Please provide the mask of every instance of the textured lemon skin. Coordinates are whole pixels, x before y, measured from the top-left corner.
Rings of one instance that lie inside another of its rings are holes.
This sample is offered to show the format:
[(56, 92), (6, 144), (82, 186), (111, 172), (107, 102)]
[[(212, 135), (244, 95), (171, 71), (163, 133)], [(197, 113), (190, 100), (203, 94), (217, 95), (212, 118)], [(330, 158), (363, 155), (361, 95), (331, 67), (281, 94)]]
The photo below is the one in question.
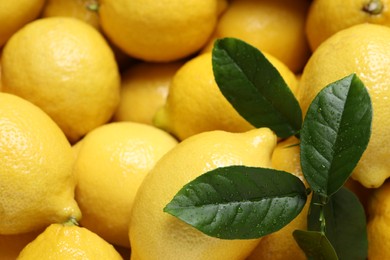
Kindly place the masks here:
[(73, 225), (53, 224), (48, 227), (34, 240), (23, 249), (17, 259), (59, 259), (63, 260), (68, 259), (80, 260), (85, 259), (104, 259), (121, 260), (123, 259), (113, 246), (94, 233), (85, 228)]
[(372, 260), (386, 259), (390, 257), (390, 213), (390, 182), (385, 182), (382, 186), (377, 189), (375, 189), (368, 201), (368, 222), (367, 226), (368, 244), (368, 259)]
[[(255, 128), (243, 118), (238, 113), (226, 99), (220, 91), (215, 81), (212, 66), (212, 57), (210, 52), (195, 57), (184, 64), (173, 76), (168, 95), (165, 105), (158, 110), (154, 118), (154, 124), (159, 127), (166, 130), (176, 136), (179, 140), (183, 140), (193, 135), (206, 131), (217, 130), (221, 130), (233, 132), (243, 132)], [(267, 58), (275, 67), (279, 72), (294, 93), (298, 85), (296, 76), (289, 70), (287, 66), (269, 54), (265, 54)]]
[(130, 2), (126, 0), (104, 0), (100, 2), (99, 12), (101, 25), (106, 35), (127, 54), (136, 58), (148, 61), (171, 61), (180, 59), (188, 56), (201, 49), (206, 42), (213, 31), (217, 21), (218, 12), (221, 7), (217, 0), (189, 0), (185, 1), (177, 0), (163, 0), (159, 1), (149, 0), (134, 0)]
[(63, 133), (53, 121), (40, 109), (29, 102), (11, 94), (0, 93), (0, 158), (0, 188), (1, 192), (0, 201), (0, 234), (18, 234), (41, 229), (52, 223), (65, 222), (71, 217), (79, 219), (81, 214), (74, 198), (75, 179), (72, 174), (72, 169), (74, 160), (71, 147)]
[(329, 38), (318, 47), (309, 60), (302, 74), (299, 86), (298, 99), (305, 114), (311, 102), (319, 91), (327, 85), (352, 73), (356, 73), (366, 86), (371, 98), (373, 109), (373, 116), (371, 137), (367, 148), (357, 166), (354, 170), (352, 177), (367, 188), (378, 187), (390, 176), (390, 166), (388, 158), (390, 153), (390, 149), (386, 142), (390, 137), (390, 89), (388, 85), (390, 81), (390, 45), (388, 44), (390, 40), (390, 28), (386, 26), (371, 24), (359, 24), (340, 31)]
[(383, 25), (390, 26), (390, 0), (380, 0), (384, 7), (380, 13), (371, 13), (364, 8), (370, 2), (374, 2), (376, 1), (358, 0), (347, 0), (343, 1), (333, 0), (316, 0), (311, 3), (307, 16), (305, 30), (310, 47), (313, 51), (324, 41), (332, 35), (341, 30), (358, 24), (367, 23), (379, 24)]
[(131, 211), (136, 193), (144, 178), (162, 156), (176, 145), (177, 141), (169, 134), (159, 129), (149, 125), (131, 122), (117, 122), (101, 126), (91, 131), (83, 138), (79, 147), (75, 146), (77, 156), (74, 168), (74, 174), (77, 178), (76, 199), (83, 215), (80, 224), (89, 229), (111, 243), (129, 248), (128, 229)]
[(172, 78), (176, 72), (183, 64), (183, 62), (157, 63), (143, 62), (129, 67), (121, 76), (122, 80), (120, 98), (120, 102), (114, 116), (114, 121), (129, 121), (153, 125), (153, 119), (157, 110), (164, 105), (169, 91), (169, 86)]
[(164, 208), (178, 191), (187, 183), (202, 174), (218, 167), (233, 165), (240, 165), (264, 167), (270, 168), (272, 152), (276, 144), (276, 137), (273, 132), (266, 128), (252, 130), (244, 133), (232, 133), (221, 131), (213, 131), (197, 134), (183, 141), (161, 158), (150, 173), (145, 178), (138, 191), (133, 207), (129, 229), (129, 234), (132, 251), (131, 259), (203, 259), (245, 259), (258, 243), (260, 239), (244, 240), (222, 240), (208, 236), (167, 213), (162, 212)]
[(0, 24), (3, 24), (0, 28), (0, 47), (2, 47), (11, 36), (17, 31), (25, 25), (30, 22), (37, 18), (45, 3), (45, 0), (20, 0), (16, 1), (0, 1)]
[(309, 2), (305, 0), (292, 1), (286, 0), (275, 0), (271, 1), (263, 0), (232, 0), (229, 4), (225, 11), (221, 15), (217, 23), (216, 28), (211, 38), (202, 51), (206, 51), (211, 50), (214, 44), (214, 40), (218, 38), (233, 37), (241, 39), (259, 49), (272, 55), (287, 65), (289, 69), (295, 73), (301, 72), (310, 54), (310, 50), (306, 39), (305, 30), (305, 26), (306, 14), (309, 6)]
[(44, 17), (61, 16), (65, 16), (74, 17), (79, 19), (91, 25), (97, 29), (100, 29), (100, 26), (98, 12), (89, 9), (88, 6), (93, 3), (93, 1), (87, 0), (46, 0), (45, 6), (42, 11), (42, 16)]
[[(298, 216), (287, 225), (278, 231), (274, 233), (264, 236), (256, 247), (247, 259), (248, 260), (268, 259), (279, 260), (290, 259), (299, 260), (303, 260), (307, 259), (305, 255), (296, 242), (292, 234), (294, 230), (307, 230), (307, 216), (310, 204), (308, 199), (306, 204)], [(278, 143), (272, 155), (272, 168), (279, 170), (288, 172), (300, 178), (304, 183), (305, 181), (300, 165), (300, 155), (299, 140), (295, 137), (291, 137)]]
[(102, 35), (91, 26), (75, 18), (65, 17), (51, 17), (37, 20), (28, 24), (11, 37), (4, 48), (2, 58), (2, 91), (18, 95), (32, 102), (49, 114), (65, 133), (71, 142), (75, 142), (92, 129), (108, 121), (111, 117), (119, 102), (120, 80), (118, 68), (112, 51)]
[(1, 251), (0, 259), (8, 260), (9, 259), (17, 259), (18, 256), (25, 246), (35, 239), (42, 231), (43, 230), (38, 230), (40, 231), (35, 231), (31, 232), (12, 235), (0, 235), (0, 253)]

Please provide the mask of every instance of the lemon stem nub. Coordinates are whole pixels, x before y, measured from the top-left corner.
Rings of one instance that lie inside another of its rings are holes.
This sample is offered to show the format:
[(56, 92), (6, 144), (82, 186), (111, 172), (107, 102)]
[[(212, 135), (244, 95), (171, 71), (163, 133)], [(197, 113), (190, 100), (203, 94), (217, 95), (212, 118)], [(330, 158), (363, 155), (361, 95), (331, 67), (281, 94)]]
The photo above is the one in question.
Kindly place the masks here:
[(363, 6), (363, 11), (364, 11), (368, 13), (374, 15), (380, 14), (382, 12), (383, 8), (383, 4), (381, 0), (371, 0)]
[(63, 225), (68, 226), (79, 226), (79, 224), (76, 218), (74, 217), (70, 217), (69, 220), (64, 223), (63, 224)]
[(97, 1), (91, 0), (93, 1), (88, 1), (86, 5), (85, 5), (87, 9), (94, 12), (98, 12), (99, 8), (99, 5)]

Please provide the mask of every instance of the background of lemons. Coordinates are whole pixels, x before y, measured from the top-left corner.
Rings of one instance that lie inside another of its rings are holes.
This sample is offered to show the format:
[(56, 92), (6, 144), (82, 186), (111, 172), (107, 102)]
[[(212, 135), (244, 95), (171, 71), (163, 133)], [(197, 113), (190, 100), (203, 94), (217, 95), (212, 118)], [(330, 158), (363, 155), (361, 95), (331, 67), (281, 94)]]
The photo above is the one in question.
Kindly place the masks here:
[[(100, 11), (95, 12), (88, 8), (96, 4), (95, 0), (37, 0), (1, 1), (0, 6), (0, 25), (0, 44), (0, 91), (8, 91), (34, 102), (61, 127), (68, 140), (65, 157), (54, 154), (55, 148), (51, 146), (49, 164), (59, 163), (60, 158), (78, 158), (84, 142), (84, 136), (101, 126), (116, 121), (127, 121), (150, 126), (159, 121), (153, 120), (155, 112), (168, 100), (164, 107), (175, 107), (177, 126), (163, 127), (181, 140), (215, 129), (242, 132), (254, 128), (235, 116), (218, 92), (207, 59), (190, 69), (186, 68), (188, 64), (201, 59), (200, 55), (210, 51), (215, 38), (229, 36), (239, 37), (263, 51), (282, 75), (295, 94), (300, 97), (309, 92), (306, 99), (310, 99), (315, 90), (306, 90), (313, 74), (321, 84), (342, 74), (317, 65), (318, 71), (312, 72), (305, 68), (310, 55), (319, 57), (322, 43), (334, 34), (356, 24), (373, 23), (389, 26), (389, 0), (381, 0), (384, 6), (379, 13), (369, 13), (361, 7), (375, 1), (302, 0), (298, 1), (278, 0), (149, 1), (147, 5), (140, 1), (112, 0), (100, 0)], [(380, 186), (389, 174), (387, 161), (376, 154), (367, 159), (367, 166), (373, 174), (361, 176), (355, 173), (356, 180), (349, 180), (346, 185), (354, 191), (367, 209), (370, 247), (369, 259), (388, 259), (390, 255), (379, 242), (386, 239), (388, 227), (385, 220), (390, 217), (386, 199), (388, 187), (387, 182)], [(375, 50), (359, 50), (341, 45), (339, 59), (333, 67), (341, 71), (341, 58), (349, 54), (365, 58), (356, 70), (367, 68), (375, 71), (365, 83), (374, 86), (375, 112), (374, 142), (386, 143), (389, 110), (387, 88), (384, 84), (388, 66), (379, 67), (381, 60)], [(256, 242), (248, 243), (247, 250), (234, 246), (229, 250), (216, 251), (215, 257), (225, 257), (228, 253), (242, 255), (237, 259), (252, 258), (268, 259), (271, 254), (273, 259), (289, 257), (302, 258), (302, 253), (289, 235), (290, 229), (306, 225), (302, 215), (285, 228)], [(82, 254), (94, 249), (101, 247), (115, 259), (120, 252), (122, 259), (129, 259), (131, 250), (128, 244), (111, 246), (121, 239), (107, 237), (93, 228), (57, 225), (45, 232), (46, 242), (63, 240), (70, 245), (72, 239), (88, 240), (88, 245), (81, 243), (71, 245)], [(77, 43), (71, 52), (68, 43), (62, 43), (67, 37), (48, 37), (39, 42), (45, 34), (42, 29), (16, 46), (11, 54), (7, 54), (9, 38), (34, 21), (43, 17), (71, 17), (75, 26), (69, 32), (75, 41), (86, 39)], [(299, 175), (299, 164), (295, 149), (281, 149), (283, 145), (297, 140), (280, 140), (273, 153), (271, 167), (285, 169)], [(6, 235), (0, 231), (0, 248), (10, 249), (0, 252), (0, 260), (6, 254), (16, 256), (21, 249), (43, 231), (38, 230), (25, 234)], [(84, 155), (88, 167), (102, 168), (100, 173), (113, 170), (97, 160), (102, 149), (91, 145)], [(186, 237), (189, 246), (198, 238), (198, 232), (188, 231), (188, 227), (174, 220), (177, 225), (172, 230), (182, 229), (196, 235)], [(4, 86), (17, 79), (24, 74), (22, 91), (18, 92)], [(38, 55), (38, 51), (47, 50), (50, 44), (56, 48), (56, 54), (52, 62), (48, 62), (48, 56)], [(375, 44), (384, 44), (383, 52), (388, 54), (387, 33), (374, 37)], [(187, 158), (183, 163), (183, 169), (192, 169), (190, 157), (195, 151), (184, 149), (186, 154), (177, 155)], [(48, 248), (54, 248), (59, 245), (45, 243), (32, 250), (41, 257)], [(180, 255), (194, 252), (192, 247), (167, 246), (171, 251), (178, 250)], [(117, 130), (101, 139), (108, 143), (123, 136)], [(388, 157), (389, 152), (386, 145), (370, 149)], [(115, 189), (112, 179), (98, 178), (91, 174), (92, 179), (110, 184)], [(223, 159), (214, 162), (223, 164), (232, 154), (222, 150)], [(31, 220), (18, 218), (22, 226), (35, 225)], [(161, 184), (156, 185), (151, 194), (165, 191)], [(133, 259), (145, 251), (154, 252), (149, 247), (145, 250), (136, 249)], [(15, 197), (15, 191), (10, 191), (9, 196), (2, 196), (3, 201), (9, 202), (11, 197)], [(42, 226), (48, 227), (50, 223), (66, 221), (69, 217), (59, 220), (52, 219)], [(59, 198), (54, 196), (48, 187), (42, 190), (48, 192), (47, 199)], [(75, 50), (85, 46), (90, 52), (82, 54)], [(378, 161), (382, 161), (383, 170), (373, 170)], [(32, 150), (41, 151), (39, 141), (32, 145)], [(140, 185), (135, 181), (126, 185), (127, 189)], [(358, 37), (366, 33), (365, 28), (355, 32)], [(112, 206), (119, 205), (121, 199), (112, 199)], [(45, 135), (47, 129), (36, 134), (36, 139)], [(56, 236), (65, 231), (70, 235), (65, 238)], [(28, 49), (23, 47), (36, 43), (36, 49)], [(118, 159), (120, 153), (112, 153), (112, 160)], [(145, 240), (136, 247), (141, 248), (150, 241)], [(158, 245), (166, 246), (167, 241), (156, 241)], [(92, 183), (82, 186), (93, 191)], [(69, 89), (58, 83), (68, 81)], [(39, 96), (33, 89), (44, 89)], [(42, 67), (39, 74), (35, 71), (40, 63)], [(144, 193), (145, 198), (152, 200), (152, 195)], [(323, 50), (323, 59), (331, 60)], [(113, 210), (112, 215), (121, 215), (120, 211)], [(369, 187), (379, 187), (369, 189), (362, 186), (357, 180)], [(58, 117), (48, 112), (58, 110)], [(54, 74), (57, 65), (63, 69)], [(203, 109), (206, 103), (213, 104), (207, 109)], [(61, 103), (65, 106), (64, 110), (57, 109)], [(159, 212), (163, 219), (171, 217)], [(95, 191), (102, 194), (106, 187)], [(65, 128), (62, 119), (69, 120)], [(171, 190), (172, 195), (181, 185)], [(73, 149), (69, 151), (70, 144), (74, 144)], [(97, 86), (106, 86), (105, 91)], [(26, 129), (22, 134), (34, 130)], [(202, 148), (205, 155), (209, 150)], [(160, 232), (154, 229), (147, 232)], [(94, 37), (92, 43), (88, 37)], [(304, 107), (307, 101), (301, 101)]]

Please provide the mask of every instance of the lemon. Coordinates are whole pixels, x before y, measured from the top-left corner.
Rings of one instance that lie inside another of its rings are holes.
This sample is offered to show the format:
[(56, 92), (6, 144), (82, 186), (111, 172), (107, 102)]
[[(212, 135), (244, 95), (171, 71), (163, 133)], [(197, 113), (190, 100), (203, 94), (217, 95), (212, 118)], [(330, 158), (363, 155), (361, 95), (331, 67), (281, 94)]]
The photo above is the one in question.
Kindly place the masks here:
[(200, 50), (207, 41), (214, 29), (217, 21), (218, 13), (221, 7), (218, 0), (206, 0), (208, 1), (190, 0), (185, 1), (177, 0), (162, 0), (158, 1), (150, 0), (133, 0), (130, 2), (127, 0), (101, 0), (99, 10), (100, 21), (103, 30), (108, 37), (127, 54), (138, 59), (149, 61), (156, 61), (161, 62), (177, 60), (188, 56)]
[(40, 109), (29, 102), (11, 94), (0, 93), (0, 158), (0, 172), (0, 188), (1, 192), (0, 201), (0, 234), (16, 234), (33, 231), (45, 227), (51, 223), (67, 221), (71, 217), (80, 219), (80, 211), (74, 198), (75, 181), (72, 174), (72, 169), (74, 160), (71, 147), (63, 133), (53, 121)]
[(118, 68), (112, 51), (100, 33), (91, 26), (75, 18), (61, 17), (42, 18), (30, 23), (13, 35), (4, 48), (2, 58), (2, 77), (3, 91), (18, 95), (30, 101), (38, 106), (51, 116), (64, 132), (71, 142), (75, 142), (92, 129), (107, 122), (111, 117), (119, 101), (120, 79)]
[(368, 222), (367, 226), (368, 244), (368, 259), (372, 260), (387, 259), (390, 257), (390, 202), (390, 182), (386, 182), (379, 188), (374, 190), (374, 191), (368, 202)]
[(93, 4), (97, 5), (96, 1), (86, 0), (47, 0), (44, 7), (42, 11), (42, 17), (63, 16), (68, 16), (77, 18), (91, 25), (97, 29), (99, 29), (99, 20), (98, 13), (90, 9), (89, 6), (93, 7), (92, 6)]
[(160, 159), (145, 178), (139, 189), (133, 205), (129, 229), (129, 234), (133, 259), (175, 259), (200, 260), (205, 259), (209, 260), (218, 259), (244, 259), (255, 247), (260, 239), (242, 240), (226, 240), (214, 238), (206, 235), (169, 214), (163, 212), (163, 209), (183, 186), (200, 175), (215, 168), (232, 165), (240, 165), (264, 167), (271, 167), (271, 156), (276, 143), (276, 136), (272, 131), (266, 128), (261, 128), (242, 133), (231, 133), (223, 131), (213, 131), (197, 134), (181, 142)]
[(314, 50), (326, 39), (335, 33), (351, 26), (364, 23), (372, 23), (390, 26), (390, 0), (346, 0), (342, 1), (336, 0), (314, 0), (311, 4), (307, 17), (305, 30), (309, 44), (312, 50)]
[[(228, 102), (220, 91), (214, 79), (212, 67), (212, 58), (211, 53), (204, 53), (186, 62), (173, 76), (167, 100), (164, 106), (158, 110), (154, 119), (154, 124), (159, 127), (175, 135), (179, 140), (183, 140), (188, 137), (201, 132), (213, 130), (222, 130), (234, 132), (241, 132), (249, 130), (254, 128), (245, 119), (240, 116), (229, 102)], [(266, 56), (279, 72), (291, 88), (295, 89), (297, 85), (297, 80), (295, 76), (282, 62), (267, 53)]]
[(74, 225), (66, 224), (52, 224), (45, 229), (41, 234), (23, 249), (17, 259), (20, 260), (39, 259), (43, 260), (56, 259), (70, 259), (74, 260), (95, 259), (99, 259), (122, 260), (121, 255), (115, 250), (113, 246), (91, 231), (85, 228)]
[(0, 1), (0, 24), (3, 26), (0, 26), (0, 47), (4, 45), (5, 43), (12, 35), (26, 24), (32, 21), (38, 17), (45, 3), (45, 0), (20, 0), (16, 1)]
[(301, 71), (310, 54), (310, 50), (306, 39), (305, 30), (305, 25), (306, 15), (309, 5), (308, 0), (289, 1), (291, 0), (233, 0), (218, 20), (215, 31), (211, 39), (203, 51), (211, 50), (211, 49), (216, 38), (231, 37), (239, 38), (261, 50), (270, 54), (277, 58), (289, 67), (295, 73)]
[[(301, 259), (304, 260), (307, 258), (296, 242), (292, 234), (294, 230), (307, 230), (307, 216), (310, 204), (308, 201), (298, 216), (287, 225), (278, 231), (265, 236), (264, 236), (248, 258), (247, 260), (267, 259), (278, 260), (292, 259), (297, 260)], [(295, 137), (291, 137), (278, 143), (272, 155), (272, 168), (288, 172), (300, 178), (304, 182), (305, 182), (300, 165), (300, 155), (299, 140)]]
[(129, 247), (128, 228), (133, 201), (139, 186), (146, 175), (163, 155), (177, 144), (176, 140), (164, 131), (149, 125), (130, 122), (118, 122), (104, 125), (93, 130), (84, 137), (78, 150), (74, 173), (77, 179), (76, 198), (83, 215), (80, 224), (92, 231), (111, 243), (123, 246)]
[(370, 141), (367, 148), (353, 173), (352, 177), (368, 188), (375, 187), (379, 187), (390, 174), (390, 167), (389, 160), (390, 148), (385, 144), (390, 137), (390, 89), (388, 85), (390, 81), (390, 28), (382, 25), (368, 24), (359, 24), (340, 31), (329, 38), (318, 47), (309, 60), (302, 74), (299, 87), (298, 98), (304, 114), (317, 93), (327, 85), (352, 73), (356, 73), (366, 86), (371, 97), (373, 111), (372, 132)]
[(22, 250), (25, 246), (36, 238), (42, 231), (33, 231), (33, 232), (17, 234), (13, 235), (0, 235), (0, 259), (5, 260), (7, 260), (16, 259)]
[(130, 121), (153, 125), (153, 118), (157, 110), (165, 103), (169, 90), (169, 86), (172, 78), (175, 73), (184, 63), (180, 61), (181, 62), (161, 63), (142, 62), (129, 67), (122, 75), (122, 81), (120, 99), (119, 105), (114, 115), (114, 121)]

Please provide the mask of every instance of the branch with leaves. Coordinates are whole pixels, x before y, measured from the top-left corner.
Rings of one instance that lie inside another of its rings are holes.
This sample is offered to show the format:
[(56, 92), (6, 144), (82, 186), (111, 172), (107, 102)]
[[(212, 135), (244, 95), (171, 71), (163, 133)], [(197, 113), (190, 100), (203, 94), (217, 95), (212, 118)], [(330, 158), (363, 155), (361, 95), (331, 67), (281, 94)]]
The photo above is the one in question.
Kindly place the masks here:
[[(299, 103), (279, 73), (258, 49), (240, 40), (232, 38), (225, 38), (215, 41), (212, 58), (214, 75), (221, 92), (243, 118), (257, 128), (266, 127), (272, 129), (281, 139), (294, 135), (300, 138), (300, 156), (302, 172), (310, 188), (307, 189), (300, 179), (289, 173), (272, 169), (241, 166), (233, 166), (218, 168), (200, 176), (183, 187), (163, 210), (182, 220), (208, 235), (224, 239), (247, 239), (258, 238), (277, 231), (289, 223), (299, 214), (306, 203), (311, 203), (308, 215), (308, 230), (295, 230), (293, 236), (308, 258), (319, 259), (366, 259), (368, 247), (364, 209), (355, 195), (343, 187), (367, 147), (371, 133), (372, 107), (369, 93), (357, 75), (351, 74), (323, 88), (312, 102), (303, 121)], [(313, 193), (311, 201), (307, 202), (309, 192)]]

